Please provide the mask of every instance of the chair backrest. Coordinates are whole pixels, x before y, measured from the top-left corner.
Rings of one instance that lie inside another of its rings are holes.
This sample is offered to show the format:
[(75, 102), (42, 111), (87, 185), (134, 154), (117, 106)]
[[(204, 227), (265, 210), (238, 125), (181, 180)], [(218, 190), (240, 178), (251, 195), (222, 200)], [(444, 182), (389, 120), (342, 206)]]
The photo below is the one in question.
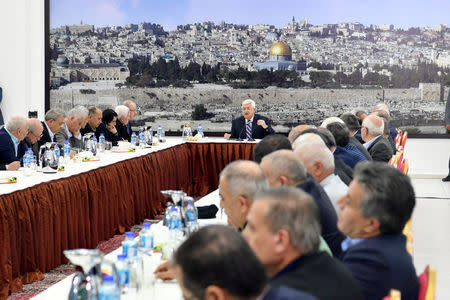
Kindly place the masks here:
[(428, 266), (427, 266), (423, 272), (418, 277), (420, 285), (419, 290), (418, 296), (418, 300), (434, 300), (435, 296), (436, 284), (436, 269), (432, 267)]
[(386, 296), (381, 300), (401, 300), (401, 292), (399, 290), (391, 289), (389, 295), (390, 296)]

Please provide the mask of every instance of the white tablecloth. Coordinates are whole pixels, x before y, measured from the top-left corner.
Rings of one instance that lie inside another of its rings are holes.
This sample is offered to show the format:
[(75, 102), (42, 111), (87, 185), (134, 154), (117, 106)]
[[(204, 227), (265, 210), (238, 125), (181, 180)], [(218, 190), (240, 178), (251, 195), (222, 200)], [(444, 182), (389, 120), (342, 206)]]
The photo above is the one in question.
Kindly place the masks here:
[[(174, 300), (183, 299), (182, 296), (181, 291), (178, 285), (175, 281), (165, 282), (158, 280), (156, 284), (152, 290), (144, 290), (140, 298), (138, 298), (133, 295), (128, 295), (126, 299), (167, 300)], [(52, 300), (67, 299), (70, 289), (73, 276), (71, 275), (66, 278), (48, 288), (48, 289), (32, 298), (36, 300)], [(204, 206), (214, 204), (219, 208), (220, 208), (220, 199), (218, 189), (195, 202), (196, 206)], [(226, 214), (221, 215), (221, 210), (219, 209), (215, 219), (200, 219), (199, 222), (200, 226), (215, 224), (227, 224)], [(152, 226), (152, 230), (155, 231), (155, 243), (157, 244), (162, 240), (160, 235), (163, 231), (161, 222)], [(122, 249), (120, 246), (119, 248), (105, 256), (108, 260), (115, 261), (118, 254), (122, 254)]]

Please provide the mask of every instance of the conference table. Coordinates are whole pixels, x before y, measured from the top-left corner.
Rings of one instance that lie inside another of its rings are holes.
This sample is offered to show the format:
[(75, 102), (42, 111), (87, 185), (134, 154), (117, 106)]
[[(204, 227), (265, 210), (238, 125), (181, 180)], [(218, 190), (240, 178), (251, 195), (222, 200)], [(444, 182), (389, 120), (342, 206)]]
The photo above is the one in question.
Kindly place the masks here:
[(6, 298), (9, 292), (21, 291), (22, 285), (43, 279), (45, 272), (67, 262), (63, 254), (64, 249), (95, 248), (99, 242), (110, 238), (115, 234), (124, 232), (135, 225), (162, 212), (167, 201), (159, 191), (168, 189), (181, 190), (192, 196), (204, 196), (217, 189), (219, 172), (230, 162), (239, 159), (252, 159), (252, 152), (255, 142), (240, 142), (209, 138), (193, 142), (184, 141), (180, 138), (167, 138), (166, 142), (149, 148), (139, 149), (134, 152), (106, 153), (91, 161), (68, 164), (65, 171), (54, 174), (35, 173), (25, 178), (23, 171), (2, 171), (0, 177), (17, 177), (17, 183), (0, 184), (0, 299)]

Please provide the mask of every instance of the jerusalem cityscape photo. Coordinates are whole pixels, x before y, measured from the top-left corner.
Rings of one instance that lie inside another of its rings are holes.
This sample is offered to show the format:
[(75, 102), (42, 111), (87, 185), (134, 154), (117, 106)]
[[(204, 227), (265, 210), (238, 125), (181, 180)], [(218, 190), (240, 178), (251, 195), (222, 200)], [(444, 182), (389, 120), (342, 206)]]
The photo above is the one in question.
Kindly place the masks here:
[[(257, 8), (261, 15), (257, 18), (247, 17), (251, 12), (241, 12), (242, 16), (226, 15), (228, 11), (218, 13), (212, 7), (210, 19), (199, 9), (197, 15), (189, 9), (190, 17), (179, 17), (185, 7), (170, 6), (173, 0), (168, 1), (165, 9), (160, 1), (73, 1), (72, 6), (94, 5), (99, 2), (97, 9), (112, 17), (99, 22), (83, 9), (74, 9), (71, 14), (76, 22), (71, 22), (56, 0), (52, 0), (50, 7), (50, 106), (68, 109), (76, 105), (96, 105), (102, 109), (115, 106), (129, 98), (138, 104), (140, 113), (134, 126), (162, 124), (166, 131), (177, 131), (186, 122), (201, 123), (206, 132), (229, 132), (232, 119), (239, 115), (242, 101), (251, 97), (256, 103), (257, 109), (269, 118), (277, 132), (287, 132), (293, 126), (303, 123), (319, 125), (326, 116), (339, 115), (344, 112), (371, 111), (376, 103), (385, 102), (390, 106), (392, 121), (395, 126), (419, 133), (442, 133), (445, 105), (450, 99), (450, 26), (430, 20), (425, 25), (411, 17), (374, 20), (366, 16), (328, 15), (329, 10), (316, 7), (313, 13), (308, 13), (309, 5), (302, 8), (286, 6), (296, 1), (287, 1), (283, 5), (267, 1), (253, 2), (268, 8)], [(153, 16), (161, 10), (178, 17), (165, 23), (163, 15), (159, 20)], [(281, 10), (275, 13), (277, 20), (269, 13), (274, 9)], [(237, 1), (230, 1), (228, 5), (236, 5)], [(126, 10), (120, 8), (130, 2)], [(435, 6), (429, 10), (443, 10)]]

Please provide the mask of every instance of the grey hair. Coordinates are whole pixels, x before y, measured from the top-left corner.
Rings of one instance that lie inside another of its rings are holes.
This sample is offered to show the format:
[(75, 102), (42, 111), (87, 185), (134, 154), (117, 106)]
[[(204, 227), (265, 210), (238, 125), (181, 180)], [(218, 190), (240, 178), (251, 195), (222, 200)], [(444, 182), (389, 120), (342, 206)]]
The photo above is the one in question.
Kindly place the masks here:
[(288, 232), (291, 244), (294, 248), (302, 252), (302, 254), (306, 254), (317, 251), (320, 243), (321, 229), (319, 218), (319, 210), (317, 205), (311, 196), (305, 192), (297, 188), (293, 187), (281, 186), (262, 191), (256, 195), (255, 201), (269, 201), (269, 206), (268, 213), (265, 217), (265, 222), (273, 234), (282, 228)]
[(268, 187), (268, 181), (263, 171), (259, 165), (253, 161), (239, 160), (227, 165), (220, 174), (220, 178), (223, 178), (226, 182), (230, 193), (233, 199), (237, 198), (239, 196), (243, 196), (252, 202), (257, 192)]
[(288, 150), (279, 150), (265, 156), (262, 161), (269, 163), (270, 173), (271, 178), (277, 179), (281, 176), (286, 176), (291, 184), (299, 184), (307, 180), (307, 173), (305, 168), (299, 157), (292, 151)]
[(96, 106), (88, 106), (88, 114), (91, 115), (95, 115), (98, 109)]
[(303, 144), (310, 143), (318, 144), (320, 145), (324, 145), (325, 147), (325, 143), (323, 140), (319, 135), (312, 133), (306, 133), (301, 135), (294, 141), (293, 146), (292, 144), (294, 150), (298, 147)]
[(360, 184), (364, 191), (364, 196), (360, 203), (361, 212), (363, 216), (377, 219), (380, 223), (380, 233), (400, 233), (408, 220), (410, 219), (415, 205), (415, 194), (409, 177), (390, 165), (380, 162), (361, 162), (356, 165), (354, 175), (354, 180)]
[(73, 108), (67, 113), (67, 117), (74, 117), (75, 119), (86, 118), (88, 117), (89, 112), (87, 108), (83, 106), (77, 106)]
[(115, 111), (117, 114), (117, 118), (120, 119), (128, 116), (129, 112), (129, 108), (127, 106), (123, 105), (118, 105), (117, 107), (116, 105)]
[(25, 129), (27, 125), (27, 119), (19, 115), (14, 115), (16, 116), (12, 116), (8, 121), (6, 125), (6, 127), (8, 130), (9, 131), (15, 131), (18, 129)]
[(312, 165), (317, 162), (319, 162), (323, 164), (324, 169), (330, 173), (333, 173), (335, 167), (334, 162), (334, 157), (332, 153), (325, 145), (311, 144), (303, 144), (296, 148), (296, 153), (302, 153), (303, 163), (305, 164)]
[(377, 127), (370, 119), (371, 118), (365, 118), (363, 122), (363, 125), (368, 129), (368, 133), (372, 136), (375, 136), (382, 135), (384, 130), (384, 122), (382, 118), (380, 118), (382, 123), (381, 122), (381, 126)]
[(65, 117), (65, 113), (61, 110), (57, 108), (53, 109), (50, 109), (45, 115), (45, 121), (54, 120), (56, 120), (62, 117)]
[(321, 124), (320, 127), (325, 128), (327, 128), (328, 125), (332, 123), (336, 123), (334, 122), (345, 124), (343, 120), (341, 118), (337, 117), (328, 117), (330, 118), (326, 118)]
[(251, 99), (247, 99), (242, 102), (242, 106), (249, 104), (252, 104), (250, 105), (254, 108), (256, 108), (256, 103)]

